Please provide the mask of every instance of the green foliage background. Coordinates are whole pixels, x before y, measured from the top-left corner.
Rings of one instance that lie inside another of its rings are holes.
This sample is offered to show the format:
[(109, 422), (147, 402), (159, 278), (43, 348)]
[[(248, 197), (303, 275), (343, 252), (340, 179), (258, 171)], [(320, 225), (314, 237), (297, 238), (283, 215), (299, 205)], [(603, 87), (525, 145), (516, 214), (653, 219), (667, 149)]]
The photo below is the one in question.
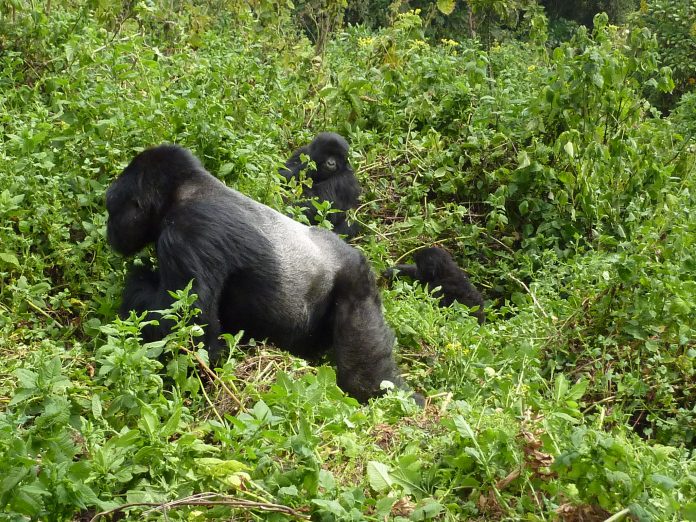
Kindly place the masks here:
[[(318, 49), (296, 28), (291, 7), (272, 2), (57, 2), (41, 5), (16, 0), (0, 2), (0, 507), (7, 520), (85, 519), (123, 504), (200, 500), (169, 507), (166, 517), (178, 519), (350, 520), (579, 519), (696, 520), (696, 360), (695, 98), (688, 91), (688, 71), (673, 67), (654, 33), (663, 30), (647, 9), (628, 27), (612, 26), (604, 14), (551, 49), (544, 12), (520, 2), (477, 2), (476, 7), (491, 15), (520, 10), (513, 34), (492, 26), (485, 41), (428, 39), (421, 15), (394, 11), (392, 24), (376, 30), (353, 26), (336, 32)], [(291, 150), (322, 130), (340, 131), (350, 139), (352, 162), (366, 191), (356, 215), (366, 232), (355, 242), (379, 271), (423, 245), (440, 244), (451, 250), (489, 300), (489, 322), (480, 328), (461, 306), (441, 310), (419, 285), (403, 281), (382, 290), (386, 314), (399, 339), (397, 350), (408, 379), (431, 399), (423, 412), (400, 392), (361, 406), (341, 393), (329, 366), (315, 368), (261, 343), (243, 347), (230, 335), (231, 354), (214, 379), (201, 370), (197, 328), (188, 325), (193, 300), (184, 288), (170, 313), (180, 325), (165, 341), (143, 345), (138, 336), (142, 318), (114, 319), (126, 264), (105, 243), (104, 190), (139, 149), (168, 140), (189, 147), (227, 184), (283, 212), (288, 191), (274, 173)], [(673, 113), (663, 117), (646, 98), (673, 89), (672, 72), (686, 94), (670, 101)], [(163, 518), (162, 512), (138, 505), (127, 511), (130, 517)], [(688, 38), (674, 52), (690, 52)], [(156, 356), (165, 351), (169, 362), (163, 367)]]

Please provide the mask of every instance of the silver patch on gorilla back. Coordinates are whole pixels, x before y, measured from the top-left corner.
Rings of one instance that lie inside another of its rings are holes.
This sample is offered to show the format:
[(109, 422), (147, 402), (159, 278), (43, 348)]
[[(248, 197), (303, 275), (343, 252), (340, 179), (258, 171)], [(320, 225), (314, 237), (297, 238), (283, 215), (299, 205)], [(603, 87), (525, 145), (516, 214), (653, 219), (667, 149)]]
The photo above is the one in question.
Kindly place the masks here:
[[(270, 212), (268, 207), (239, 193), (235, 193), (241, 197), (239, 203), (255, 215), (255, 221), (258, 230), (274, 247), (273, 254), (283, 271), (279, 278), (279, 285), (275, 309), (283, 312), (284, 317), (277, 319), (300, 326), (309, 324), (311, 311), (316, 309), (316, 304), (322, 300), (332, 289), (336, 272), (350, 256), (352, 249), (331, 232), (304, 225), (274, 210)], [(342, 250), (347, 255), (340, 255)]]

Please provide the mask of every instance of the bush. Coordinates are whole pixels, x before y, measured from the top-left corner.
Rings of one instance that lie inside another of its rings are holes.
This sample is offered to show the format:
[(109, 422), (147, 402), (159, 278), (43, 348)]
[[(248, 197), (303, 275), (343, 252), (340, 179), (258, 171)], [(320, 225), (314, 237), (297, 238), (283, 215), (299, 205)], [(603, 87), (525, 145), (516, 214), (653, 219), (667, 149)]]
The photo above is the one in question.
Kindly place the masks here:
[(673, 90), (669, 93), (656, 92), (653, 88), (646, 90), (652, 99), (662, 110), (667, 111), (673, 108), (684, 93), (695, 90), (696, 82), (696, 7), (693, 2), (686, 2), (679, 0), (656, 0), (648, 2), (644, 1), (633, 19), (633, 24), (639, 27), (644, 27), (648, 29), (657, 37), (660, 63), (671, 69), (675, 85)]
[(620, 23), (624, 22), (629, 14), (638, 7), (638, 0), (574, 0), (570, 1), (560, 0), (540, 0), (541, 5), (545, 7), (550, 17), (554, 19), (561, 18), (574, 21), (588, 27), (592, 26), (595, 15), (604, 11), (613, 23)]

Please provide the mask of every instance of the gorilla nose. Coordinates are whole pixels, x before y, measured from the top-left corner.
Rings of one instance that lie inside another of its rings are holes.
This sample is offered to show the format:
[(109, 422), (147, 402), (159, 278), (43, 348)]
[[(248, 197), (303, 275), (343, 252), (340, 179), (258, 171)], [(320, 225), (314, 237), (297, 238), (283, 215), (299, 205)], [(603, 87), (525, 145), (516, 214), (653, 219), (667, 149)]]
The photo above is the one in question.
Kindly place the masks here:
[(337, 161), (333, 158), (328, 158), (330, 159), (327, 159), (325, 164), (328, 169), (331, 170), (335, 170), (337, 165), (336, 162)]

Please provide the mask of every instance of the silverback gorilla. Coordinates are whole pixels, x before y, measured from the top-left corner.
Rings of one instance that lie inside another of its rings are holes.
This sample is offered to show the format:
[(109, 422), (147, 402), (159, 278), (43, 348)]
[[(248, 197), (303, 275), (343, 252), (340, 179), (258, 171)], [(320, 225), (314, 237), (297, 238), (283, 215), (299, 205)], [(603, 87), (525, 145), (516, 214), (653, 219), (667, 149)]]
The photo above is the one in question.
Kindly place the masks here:
[[(357, 207), (361, 189), (348, 160), (349, 144), (340, 134), (324, 132), (318, 135), (311, 143), (296, 150), (287, 161), (284, 168), (279, 171), (288, 181), (293, 178), (299, 179), (300, 172), (308, 168), (307, 163), (302, 161), (301, 154), (307, 155), (315, 164), (316, 168), (306, 170), (306, 177), (312, 180), (312, 187), (303, 187), (302, 195), (306, 197), (331, 202), (333, 208), (342, 211), (328, 214), (327, 219), (333, 224), (333, 231), (351, 238), (356, 236), (361, 228), (355, 223), (349, 224), (346, 219), (345, 210)], [(310, 223), (314, 225), (317, 214), (317, 210), (308, 200), (300, 204), (304, 209), (304, 215), (308, 218)]]
[(455, 262), (449, 252), (444, 249), (435, 247), (418, 250), (414, 255), (414, 264), (399, 264), (385, 271), (384, 276), (391, 281), (395, 276), (395, 272), (428, 285), (431, 289), (438, 286), (442, 288), (434, 293), (434, 297), (440, 297), (440, 306), (445, 307), (450, 305), (455, 301), (465, 305), (470, 308), (477, 307), (479, 308), (471, 314), (477, 317), (479, 324), (485, 322), (484, 301), (482, 296), (469, 280), (467, 275)]
[[(191, 279), (201, 313), (195, 321), (204, 327), (203, 339), (213, 363), (219, 360), (222, 344), (218, 338), (221, 332), (236, 332), (242, 329), (251, 337), (269, 340), (296, 355), (312, 359), (329, 350), (337, 367), (337, 382), (344, 391), (363, 402), (382, 393), (380, 383), (385, 379), (403, 387), (392, 353), (395, 336), (385, 322), (373, 274), (363, 256), (329, 231), (305, 226), (229, 188), (205, 170), (200, 161), (187, 150), (176, 145), (160, 145), (138, 154), (108, 189), (106, 194), (108, 243), (126, 257), (134, 254), (150, 243), (155, 243), (159, 269), (139, 267), (132, 269), (127, 277), (120, 314), (126, 317), (131, 309), (139, 313), (167, 308), (173, 302), (168, 291), (184, 288)], [(146, 326), (142, 335), (147, 342), (166, 336), (171, 325), (160, 320), (160, 326)]]

